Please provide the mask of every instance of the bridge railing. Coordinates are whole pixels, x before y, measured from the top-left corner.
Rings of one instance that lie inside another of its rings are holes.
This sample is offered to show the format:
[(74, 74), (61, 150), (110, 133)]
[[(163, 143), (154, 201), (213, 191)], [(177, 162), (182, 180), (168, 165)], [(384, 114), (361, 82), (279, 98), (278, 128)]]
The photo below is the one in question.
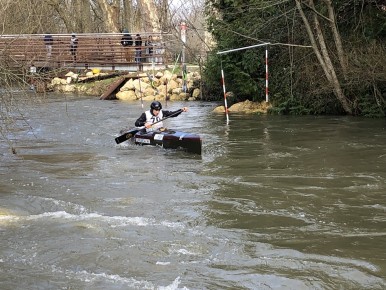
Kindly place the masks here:
[[(46, 47), (44, 40), (44, 34), (37, 34), (33, 35), (0, 35), (0, 60), (3, 65), (14, 68), (27, 68), (31, 66), (42, 67), (69, 67), (73, 66), (80, 67), (94, 67), (92, 66), (115, 68), (131, 66), (136, 65), (135, 55), (136, 51), (134, 45), (129, 47), (122, 47), (121, 42), (122, 34), (77, 34), (78, 42), (76, 53), (76, 57), (71, 53), (70, 44), (71, 34), (52, 34), (52, 50), (49, 52)], [(146, 46), (145, 41), (149, 38), (150, 34), (145, 34), (141, 34), (142, 41), (140, 62), (143, 64), (163, 64), (170, 61), (170, 56), (165, 45), (165, 35), (151, 34), (154, 40), (152, 46)], [(135, 33), (131, 34), (134, 43)], [(152, 55), (148, 52), (152, 47)]]

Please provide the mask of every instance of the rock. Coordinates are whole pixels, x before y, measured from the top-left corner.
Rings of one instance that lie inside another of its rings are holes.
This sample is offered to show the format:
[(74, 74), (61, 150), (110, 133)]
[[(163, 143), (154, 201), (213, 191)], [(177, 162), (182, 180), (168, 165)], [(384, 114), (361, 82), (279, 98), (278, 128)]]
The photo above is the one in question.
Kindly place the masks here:
[(168, 79), (168, 80), (172, 79), (173, 76), (171, 72), (167, 70), (165, 70), (163, 74), (163, 78)]
[(176, 101), (180, 100), (180, 95), (175, 93), (173, 93), (172, 95), (171, 93), (169, 100)]
[(180, 87), (173, 89), (172, 92), (174, 94), (180, 94), (182, 92), (182, 88)]
[(177, 83), (176, 81), (172, 79), (172, 80), (169, 81), (167, 85), (168, 92), (170, 93), (175, 89), (179, 87), (178, 81)]
[(188, 100), (188, 99), (190, 96), (190, 94), (186, 93), (181, 93), (179, 94), (173, 94), (170, 98), (170, 100), (177, 101), (183, 101)]
[(161, 85), (157, 87), (158, 93), (159, 94), (163, 94), (161, 95), (166, 96), (166, 87), (165, 85)]
[(51, 85), (53, 86), (62, 84), (61, 83), (61, 79), (57, 77), (55, 77), (55, 78), (51, 80)]
[(148, 96), (144, 96), (142, 100), (145, 101), (150, 102), (155, 100), (155, 96), (153, 95), (146, 95)]
[(133, 85), (135, 89), (139, 91), (139, 90), (143, 91), (150, 85), (144, 82), (140, 79), (135, 79), (137, 80), (133, 80)]
[(146, 83), (149, 84), (150, 84), (150, 79), (146, 76), (147, 77), (143, 77), (142, 76), (141, 81)]
[(165, 101), (165, 95), (163, 94), (157, 94), (154, 96), (154, 100), (161, 101)]
[(144, 95), (148, 96), (152, 96), (152, 97), (156, 94), (156, 90), (149, 86), (144, 90)]
[(192, 96), (194, 99), (199, 99), (201, 94), (201, 90), (199, 88), (195, 88), (193, 91)]
[(120, 91), (124, 91), (133, 90), (135, 89), (135, 87), (133, 83), (133, 79), (129, 79), (120, 89)]
[[(270, 104), (265, 102), (265, 101), (260, 103), (256, 102), (252, 102), (248, 100), (245, 100), (247, 101), (237, 103), (228, 108), (228, 112), (232, 112), (247, 113), (247, 114), (254, 113), (261, 113), (266, 114), (268, 110), (271, 106)], [(214, 109), (213, 112), (218, 113), (223, 113), (226, 111), (225, 110), (224, 106), (219, 106)]]
[(116, 94), (116, 98), (120, 100), (131, 101), (137, 100), (137, 97), (134, 91), (130, 90), (126, 90), (128, 91), (121, 91)]
[[(173, 74), (168, 70), (157, 72), (149, 78), (149, 73), (151, 72), (137, 74), (138, 79), (129, 79), (120, 89), (116, 96), (117, 99), (126, 100), (137, 100), (141, 98), (140, 90), (142, 93), (142, 100), (154, 100), (165, 101), (167, 95), (172, 100), (181, 100), (181, 101), (198, 99), (201, 93), (198, 87), (200, 83), (195, 81), (196, 79), (200, 80), (199, 74), (195, 72), (194, 73), (188, 72), (186, 83), (189, 93), (183, 92), (182, 88), (183, 80), (175, 74)], [(104, 75), (110, 73), (104, 73), (97, 69), (92, 69), (92, 71), (88, 70), (81, 73), (81, 76), (70, 71), (66, 75), (65, 79), (57, 78), (52, 79), (50, 85), (55, 91), (86, 93), (92, 95), (102, 95), (109, 86), (102, 83), (99, 86), (97, 81), (91, 86), (85, 86), (77, 82), (77, 80), (95, 77), (95, 75)]]
[(151, 82), (149, 83), (154, 87), (159, 87), (157, 86), (161, 85), (161, 81), (160, 80), (156, 78), (152, 78)]
[(63, 92), (67, 92), (67, 93), (71, 92), (75, 92), (76, 90), (75, 85), (71, 84), (73, 85), (66, 84), (68, 85), (62, 86), (62, 88)]
[(212, 111), (215, 113), (225, 113), (225, 107), (223, 106), (219, 106), (217, 107)]

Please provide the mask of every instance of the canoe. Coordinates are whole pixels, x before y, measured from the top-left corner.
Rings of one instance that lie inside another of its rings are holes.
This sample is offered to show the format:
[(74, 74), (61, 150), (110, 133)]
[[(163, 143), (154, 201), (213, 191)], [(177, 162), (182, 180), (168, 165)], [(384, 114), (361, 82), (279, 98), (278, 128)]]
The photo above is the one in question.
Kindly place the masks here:
[(199, 135), (195, 134), (176, 131), (170, 129), (166, 129), (163, 131), (154, 131), (146, 132), (142, 130), (138, 132), (132, 137), (132, 141), (136, 144), (141, 145), (146, 145), (161, 146), (167, 149), (182, 149), (187, 152), (201, 155), (202, 147), (202, 141)]

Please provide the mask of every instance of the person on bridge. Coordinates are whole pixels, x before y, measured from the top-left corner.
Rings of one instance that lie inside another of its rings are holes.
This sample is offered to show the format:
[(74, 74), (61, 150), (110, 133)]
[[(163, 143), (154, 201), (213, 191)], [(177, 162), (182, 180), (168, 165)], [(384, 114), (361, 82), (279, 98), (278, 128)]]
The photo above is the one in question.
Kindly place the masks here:
[(131, 62), (133, 62), (132, 48), (131, 48), (133, 44), (133, 39), (131, 35), (129, 34), (128, 30), (125, 29), (123, 32), (123, 35), (121, 39), (121, 45), (124, 47), (125, 51), (125, 57), (126, 61)]
[(75, 33), (72, 33), (70, 41), (70, 51), (73, 58), (73, 61), (76, 62), (77, 58), (77, 52), (78, 42), (78, 38), (77, 38)]
[(143, 70), (142, 59), (142, 39), (140, 35), (138, 34), (136, 34), (135, 41), (135, 60), (138, 66), (138, 70), (141, 71)]
[[(163, 126), (163, 122), (161, 120), (166, 117), (176, 117), (182, 113), (183, 112), (187, 112), (189, 108), (185, 107), (184, 107), (180, 110), (174, 111), (162, 110), (162, 104), (158, 101), (153, 101), (150, 106), (150, 110), (147, 111), (141, 114), (141, 116), (136, 120), (135, 125), (137, 127), (145, 126), (146, 130), (146, 131), (161, 130), (162, 130)], [(159, 123), (155, 124), (153, 124), (157, 122)]]
[(47, 57), (51, 57), (52, 51), (53, 39), (52, 35), (48, 34), (50, 33), (45, 33), (47, 34), (44, 37), (44, 41), (47, 53)]
[(151, 63), (153, 63), (154, 59), (153, 58), (153, 38), (150, 34), (145, 42), (146, 52), (146, 56), (148, 57), (147, 61)]

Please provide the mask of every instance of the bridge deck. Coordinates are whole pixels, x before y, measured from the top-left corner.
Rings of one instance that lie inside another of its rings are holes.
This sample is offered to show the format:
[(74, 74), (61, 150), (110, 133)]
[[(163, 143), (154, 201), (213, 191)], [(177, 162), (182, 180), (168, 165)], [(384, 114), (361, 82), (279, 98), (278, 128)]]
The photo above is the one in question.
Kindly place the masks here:
[[(94, 67), (107, 68), (115, 70), (137, 70), (137, 65), (135, 59), (135, 47), (122, 47), (121, 42), (122, 34), (99, 34), (77, 35), (78, 41), (78, 46), (76, 52), (76, 58), (71, 54), (70, 47), (70, 41), (71, 35), (65, 35), (53, 35), (52, 51), (49, 53), (43, 40), (44, 35), (26, 35), (0, 36), (0, 60), (3, 65), (14, 68), (23, 68), (27, 69), (32, 66), (39, 67), (56, 68), (67, 67), (88, 68)], [(145, 34), (142, 39), (141, 53), (142, 51), (141, 63), (147, 66), (155, 65), (159, 66), (167, 62), (167, 51), (163, 43), (153, 43), (153, 55), (147, 53), (149, 48), (144, 45), (147, 38)]]

